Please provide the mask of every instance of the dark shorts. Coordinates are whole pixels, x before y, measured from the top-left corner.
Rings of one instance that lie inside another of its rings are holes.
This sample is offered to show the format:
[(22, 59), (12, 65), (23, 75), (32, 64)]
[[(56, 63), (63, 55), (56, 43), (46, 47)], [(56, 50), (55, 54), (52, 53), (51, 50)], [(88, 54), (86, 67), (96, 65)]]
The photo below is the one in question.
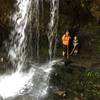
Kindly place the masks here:
[(67, 52), (67, 46), (65, 45), (63, 45), (63, 51), (66, 52)]

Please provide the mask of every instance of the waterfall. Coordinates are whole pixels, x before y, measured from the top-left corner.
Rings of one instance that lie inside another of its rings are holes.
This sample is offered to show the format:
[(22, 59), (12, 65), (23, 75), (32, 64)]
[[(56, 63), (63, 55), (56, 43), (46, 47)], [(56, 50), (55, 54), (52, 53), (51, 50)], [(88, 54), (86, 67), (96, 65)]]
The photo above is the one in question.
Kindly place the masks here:
[(14, 66), (16, 67), (18, 71), (22, 71), (21, 70), (24, 65), (24, 63), (26, 59), (26, 47), (27, 37), (24, 35), (26, 35), (25, 30), (28, 23), (28, 17), (29, 17), (28, 13), (30, 9), (32, 0), (17, 0), (16, 7), (16, 11), (13, 16), (13, 21), (15, 26), (14, 31), (13, 29), (11, 36), (10, 34), (11, 44), (9, 52), (9, 56), (11, 61), (12, 61), (13, 65)]
[(32, 3), (32, 24), (33, 22), (32, 26), (33, 34), (34, 39), (33, 37), (34, 43), (31, 45), (34, 45), (34, 55), (32, 56), (36, 56), (36, 59), (39, 60), (39, 44), (40, 38), (39, 25), (40, 24), (39, 20), (39, 16), (40, 12), (39, 8), (40, 4), (39, 6), (39, 0), (33, 0)]
[[(49, 23), (49, 31), (47, 35), (48, 36), (48, 41), (49, 41), (49, 57), (50, 57), (50, 60), (52, 59), (53, 56), (53, 50), (54, 50), (54, 55), (55, 55), (55, 50), (57, 50), (55, 49), (56, 48), (56, 43), (57, 41), (56, 41), (56, 37), (57, 37), (57, 27), (58, 27), (58, 9), (59, 9), (59, 0), (50, 0), (50, 23)], [(54, 43), (54, 46), (53, 43)], [(54, 40), (55, 39), (55, 40)], [(55, 42), (55, 43), (54, 42)]]
[(44, 8), (43, 5), (44, 0), (41, 0), (42, 10), (42, 12)]
[(35, 2), (36, 6), (35, 9), (36, 7), (36, 29), (37, 33), (36, 31), (37, 35), (36, 46), (37, 47), (36, 52), (37, 50), (37, 58), (39, 61), (39, 36), (40, 38), (39, 29), (39, 0), (35, 0), (36, 4)]
[(54, 59), (56, 56), (56, 52), (57, 46), (56, 48), (58, 40), (57, 34), (58, 30), (57, 31), (59, 19), (59, 0), (54, 1), (56, 2), (55, 7), (56, 5), (55, 18), (55, 22), (54, 33), (56, 33), (54, 39), (55, 41), (54, 48), (53, 52), (54, 50), (53, 54)]
[[(60, 60), (53, 60), (51, 61), (53, 54), (53, 50), (55, 50), (55, 46), (53, 46), (53, 42), (54, 40), (56, 46), (56, 40), (53, 39), (56, 39), (57, 35), (58, 17), (59, 0), (50, 0), (50, 16), (49, 31), (47, 35), (49, 43), (49, 51), (50, 61), (44, 64), (39, 64), (31, 62), (32, 63), (28, 62), (27, 60), (27, 49), (30, 50), (26, 47), (30, 47), (28, 43), (28, 42), (30, 43), (31, 40), (29, 39), (32, 39), (32, 34), (28, 33), (28, 27), (26, 26), (29, 26), (31, 21), (31, 13), (34, 17), (34, 21), (33, 19), (34, 25), (29, 27), (32, 27), (32, 29), (34, 29), (33, 26), (35, 27), (34, 33), (36, 37), (35, 36), (36, 41), (34, 42), (37, 43), (32, 45), (36, 45), (36, 53), (38, 59), (39, 57), (39, 40), (40, 36), (39, 31), (39, 0), (16, 0), (16, 2), (15, 6), (16, 10), (14, 14), (13, 15), (12, 19), (14, 27), (15, 28), (11, 31), (10, 40), (11, 41), (8, 54), (13, 66), (16, 68), (15, 72), (12, 73), (8, 75), (6, 74), (0, 76), (0, 97), (1, 97), (8, 100), (10, 97), (12, 100), (16, 100), (15, 99), (14, 97), (21, 96), (21, 100), (27, 95), (30, 96), (31, 100), (41, 100), (41, 97), (45, 96), (49, 87), (49, 82), (50, 74), (53, 68), (52, 67), (55, 63), (59, 61)], [(29, 70), (27, 72), (23, 72), (22, 69), (26, 66), (27, 66)], [(33, 12), (29, 11), (33, 9)], [(42, 4), (43, 2), (43, 0), (41, 0)], [(43, 3), (42, 5), (43, 8)], [(32, 54), (31, 56), (33, 56)], [(27, 65), (27, 61), (28, 63)], [(29, 54), (29, 51), (28, 52)]]

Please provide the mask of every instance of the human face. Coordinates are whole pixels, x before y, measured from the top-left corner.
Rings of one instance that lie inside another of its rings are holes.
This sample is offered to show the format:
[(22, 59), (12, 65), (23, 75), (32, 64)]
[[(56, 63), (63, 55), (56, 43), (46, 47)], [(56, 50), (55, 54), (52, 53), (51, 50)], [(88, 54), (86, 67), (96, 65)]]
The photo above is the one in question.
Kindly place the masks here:
[(69, 35), (69, 32), (67, 30), (66, 35)]

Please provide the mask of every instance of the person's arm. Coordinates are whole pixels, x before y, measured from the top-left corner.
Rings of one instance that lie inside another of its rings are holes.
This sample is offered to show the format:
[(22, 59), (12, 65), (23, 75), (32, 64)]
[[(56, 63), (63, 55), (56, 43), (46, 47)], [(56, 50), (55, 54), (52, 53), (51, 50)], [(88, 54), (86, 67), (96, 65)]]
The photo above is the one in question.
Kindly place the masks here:
[(65, 35), (62, 36), (62, 42), (64, 39)]
[(71, 36), (69, 34), (69, 40), (71, 40)]

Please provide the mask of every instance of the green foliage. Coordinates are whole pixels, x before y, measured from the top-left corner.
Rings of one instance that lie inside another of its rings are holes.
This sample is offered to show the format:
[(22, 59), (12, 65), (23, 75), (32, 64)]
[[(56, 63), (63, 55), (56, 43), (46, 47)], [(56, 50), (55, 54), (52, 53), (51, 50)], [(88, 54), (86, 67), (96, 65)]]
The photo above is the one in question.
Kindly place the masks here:
[[(100, 72), (87, 71), (83, 73), (82, 72), (79, 78), (78, 80), (77, 78), (77, 80), (73, 82), (74, 81), (70, 81), (72, 82), (69, 87), (70, 87), (70, 89), (73, 94), (73, 95), (78, 96), (76, 95), (81, 96), (86, 100), (92, 100), (92, 98), (100, 98)], [(71, 96), (70, 93), (69, 95)]]

